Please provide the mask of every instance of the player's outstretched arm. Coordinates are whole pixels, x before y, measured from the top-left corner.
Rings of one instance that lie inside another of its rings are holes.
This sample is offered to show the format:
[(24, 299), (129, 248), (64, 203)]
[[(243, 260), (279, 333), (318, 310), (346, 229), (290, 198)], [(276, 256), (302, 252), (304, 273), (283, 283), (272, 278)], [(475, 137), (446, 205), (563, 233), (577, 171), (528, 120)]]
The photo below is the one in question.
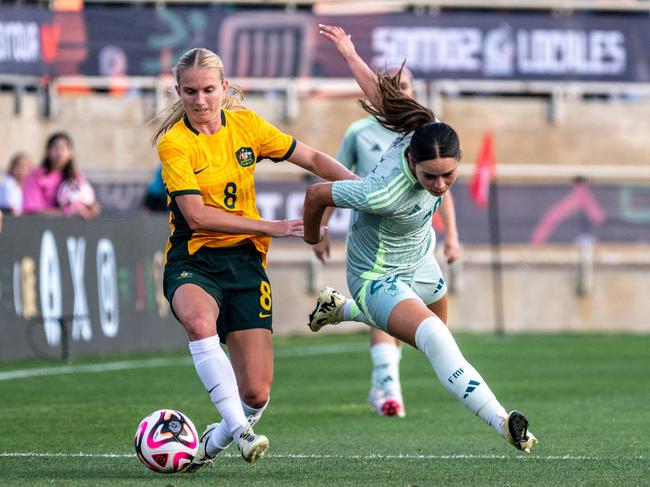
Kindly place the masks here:
[(334, 45), (347, 64), (352, 74), (371, 104), (377, 105), (379, 98), (379, 94), (377, 86), (377, 76), (367, 64), (357, 53), (351, 38), (341, 27), (319, 24), (320, 34), (330, 40)]
[(175, 200), (184, 218), (192, 230), (207, 230), (230, 234), (259, 235), (267, 235), (273, 237), (285, 237), (289, 236), (298, 237), (303, 237), (303, 223), (301, 219), (285, 220), (258, 220), (227, 212), (211, 206), (205, 205), (201, 196), (193, 194), (175, 196)]
[(301, 142), (297, 142), (296, 148), (288, 159), (292, 163), (301, 167), (324, 179), (331, 181), (347, 179), (359, 179), (359, 177), (334, 158)]
[(323, 214), (326, 208), (335, 206), (332, 195), (332, 183), (317, 183), (308, 187), (305, 196), (303, 211), (304, 233), (304, 242), (311, 244), (315, 244), (319, 242), (323, 234), (321, 227), (321, 222)]

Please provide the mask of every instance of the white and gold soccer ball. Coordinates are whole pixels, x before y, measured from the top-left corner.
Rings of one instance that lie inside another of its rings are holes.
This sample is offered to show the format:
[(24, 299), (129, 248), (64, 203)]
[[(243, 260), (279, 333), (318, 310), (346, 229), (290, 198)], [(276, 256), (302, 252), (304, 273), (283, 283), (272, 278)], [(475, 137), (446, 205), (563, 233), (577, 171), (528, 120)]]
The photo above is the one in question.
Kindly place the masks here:
[(191, 462), (198, 451), (199, 443), (198, 435), (195, 427), (191, 420), (182, 412), (171, 409), (162, 409), (153, 412), (144, 418), (138, 426), (135, 435), (135, 448), (137, 456), (142, 463), (150, 469), (159, 473), (174, 473), (183, 471)]

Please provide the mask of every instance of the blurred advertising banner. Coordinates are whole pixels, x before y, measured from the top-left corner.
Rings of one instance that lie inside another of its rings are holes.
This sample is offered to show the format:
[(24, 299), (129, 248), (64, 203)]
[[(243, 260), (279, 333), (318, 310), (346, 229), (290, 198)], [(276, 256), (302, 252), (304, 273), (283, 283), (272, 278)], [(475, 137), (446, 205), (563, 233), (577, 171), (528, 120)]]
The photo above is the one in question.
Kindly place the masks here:
[(29, 7), (16, 7), (4, 5), (0, 5), (0, 74), (41, 75), (50, 74), (50, 63), (54, 61), (56, 56), (51, 50), (51, 42), (56, 34), (51, 20), (53, 15), (47, 10)]
[[(32, 217), (4, 218), (3, 230), (0, 236), (0, 360), (27, 357), (57, 357), (67, 350), (70, 355), (85, 355), (91, 353), (115, 353), (173, 348), (184, 345), (186, 341), (182, 328), (176, 322), (162, 293), (163, 254), (168, 231), (166, 217), (136, 217), (115, 219), (105, 218), (87, 222), (77, 219)], [(60, 317), (65, 321), (62, 330)]]
[[(650, 243), (650, 186), (625, 184), (519, 184), (509, 183), (498, 186), (500, 206), (499, 210), (501, 239), (506, 244), (571, 243), (588, 235), (598, 241), (612, 243)], [(282, 182), (258, 181), (256, 185), (258, 210), (265, 219), (292, 219), (301, 217), (307, 182)], [(470, 244), (489, 244), (487, 209), (476, 205), (470, 194), (468, 182), (457, 182), (452, 189), (461, 241)], [(128, 215), (141, 208), (145, 190), (145, 184), (129, 183), (95, 183), (95, 189), (105, 215)], [(338, 209), (329, 223), (330, 236), (335, 239), (344, 239), (347, 233), (351, 212)], [(434, 227), (438, 233), (444, 233), (441, 222), (434, 218)]]
[(0, 74), (156, 75), (167, 73), (181, 54), (192, 47), (208, 47), (223, 57), (228, 77), (350, 77), (345, 66), (328, 41), (318, 35), (318, 23), (341, 25), (351, 34), (361, 56), (379, 68), (404, 61), (416, 77), (426, 79), (488, 79), (650, 82), (650, 16), (642, 13), (597, 13), (579, 12), (559, 15), (554, 12), (480, 11), (444, 11), (437, 14), (408, 13), (334, 16), (316, 16), (306, 11), (263, 10), (211, 4), (193, 6), (87, 5), (83, 11), (54, 13), (40, 8), (0, 6)]

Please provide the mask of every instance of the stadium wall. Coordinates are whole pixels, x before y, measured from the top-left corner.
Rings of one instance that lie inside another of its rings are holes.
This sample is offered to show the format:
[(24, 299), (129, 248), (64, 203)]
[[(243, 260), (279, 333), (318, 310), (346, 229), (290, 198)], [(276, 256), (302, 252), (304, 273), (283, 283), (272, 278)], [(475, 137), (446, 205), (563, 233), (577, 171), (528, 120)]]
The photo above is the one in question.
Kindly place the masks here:
[[(456, 128), (463, 144), (465, 164), (475, 161), (483, 134), (488, 130), (494, 132), (496, 157), (500, 164), (548, 164), (551, 176), (555, 165), (613, 164), (620, 165), (650, 165), (650, 99), (635, 100), (576, 100), (565, 103), (563, 121), (556, 124), (548, 123), (548, 102), (535, 98), (464, 97), (443, 99), (439, 111), (442, 118)], [(20, 113), (14, 114), (15, 98), (7, 93), (0, 93), (0, 144), (3, 158), (7, 160), (14, 151), (25, 151), (38, 161), (42, 156), (46, 138), (52, 131), (64, 129), (73, 136), (79, 168), (91, 175), (111, 173), (113, 179), (146, 179), (157, 164), (157, 155), (150, 142), (155, 126), (150, 123), (150, 107), (146, 97), (138, 96), (114, 98), (108, 95), (60, 96), (56, 115), (51, 118), (39, 117), (36, 95), (23, 95)], [(277, 97), (246, 97), (247, 105), (297, 139), (333, 155), (349, 123), (365, 115), (353, 98), (301, 98), (298, 118), (292, 122), (283, 121), (281, 102)], [(284, 164), (278, 174), (278, 168), (268, 169), (268, 177), (300, 177), (300, 170)]]
[[(133, 216), (119, 219), (104, 218), (88, 222), (67, 219), (30, 217), (6, 218), (0, 240), (0, 360), (130, 352), (181, 348), (186, 346), (186, 339), (180, 326), (176, 323), (162, 294), (163, 249), (168, 230), (165, 216)], [(650, 333), (650, 320), (647, 315), (647, 290), (650, 285), (650, 259), (646, 247), (627, 244), (587, 247), (565, 246), (546, 246), (535, 249), (524, 246), (507, 245), (501, 252), (503, 290), (504, 332), (606, 331)], [(335, 243), (331, 262), (323, 267), (315, 261), (308, 247), (295, 241), (276, 239), (271, 248), (268, 271), (273, 287), (275, 334), (307, 333), (306, 320), (320, 286), (326, 284), (346, 291), (343, 242)], [(484, 246), (469, 246), (465, 251), (462, 266), (445, 269), (450, 284), (450, 326), (455, 330), (489, 332), (495, 329), (494, 307), (493, 254)], [(331, 330), (337, 332), (364, 329), (363, 325), (346, 324)], [(60, 317), (64, 318), (65, 334), (61, 336)]]

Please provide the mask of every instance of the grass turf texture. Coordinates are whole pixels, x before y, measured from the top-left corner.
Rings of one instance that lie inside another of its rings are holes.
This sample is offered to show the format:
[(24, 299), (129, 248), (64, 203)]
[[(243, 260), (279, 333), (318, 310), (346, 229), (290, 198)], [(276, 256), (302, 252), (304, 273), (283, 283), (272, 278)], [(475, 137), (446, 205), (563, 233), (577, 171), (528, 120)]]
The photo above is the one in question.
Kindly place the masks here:
[[(276, 371), (271, 404), (256, 430), (271, 440), (270, 455), (252, 466), (243, 461), (233, 445), (210, 467), (193, 474), (160, 475), (146, 469), (133, 454), (133, 434), (140, 419), (153, 410), (169, 406), (189, 414), (200, 432), (216, 415), (185, 353), (75, 359), (73, 366), (119, 360), (142, 360), (141, 367), (95, 373), (76, 373), (0, 381), (0, 409), (4, 421), (0, 438), (0, 485), (221, 486), (367, 485), (380, 486), (623, 486), (650, 485), (649, 406), (650, 336), (616, 335), (517, 335), (500, 339), (486, 335), (457, 335), (462, 351), (486, 379), (505, 407), (525, 411), (541, 444), (528, 456), (507, 445), (495, 432), (449, 396), (436, 379), (424, 356), (405, 346), (401, 367), (407, 415), (404, 419), (375, 417), (365, 400), (369, 385), (370, 362), (365, 334), (276, 338)], [(0, 377), (10, 370), (60, 366), (54, 362), (0, 364)], [(170, 364), (155, 366), (146, 360), (163, 357)]]

